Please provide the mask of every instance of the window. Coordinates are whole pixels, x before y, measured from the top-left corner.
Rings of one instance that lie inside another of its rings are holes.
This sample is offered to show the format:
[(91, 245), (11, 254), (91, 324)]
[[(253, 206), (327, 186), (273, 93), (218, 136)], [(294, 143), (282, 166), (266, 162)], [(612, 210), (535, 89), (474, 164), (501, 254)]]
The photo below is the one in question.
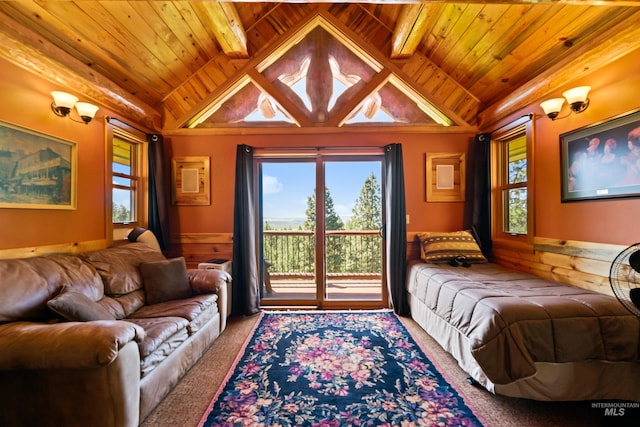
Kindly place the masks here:
[(314, 127), (319, 125), (331, 127), (352, 127), (365, 125), (426, 126), (451, 126), (455, 123), (427, 99), (360, 47), (346, 41), (335, 27), (323, 18), (318, 18), (301, 29), (299, 34), (290, 38), (288, 42), (265, 59), (186, 124), (190, 128), (240, 127), (247, 128), (263, 126), (296, 127)]
[(493, 136), (494, 159), (497, 166), (494, 172), (493, 198), (494, 224), (494, 238), (513, 239), (529, 241), (532, 234), (532, 191), (531, 187), (532, 177), (531, 151), (532, 131), (531, 120), (527, 117), (511, 124), (507, 130)]
[(114, 136), (113, 141), (112, 166), (112, 222), (126, 224), (137, 222), (137, 201), (138, 176), (136, 143)]
[(110, 124), (108, 133), (107, 178), (111, 184), (110, 201), (107, 205), (107, 216), (111, 218), (110, 225), (111, 230), (108, 234), (114, 239), (120, 239), (126, 237), (127, 232), (133, 227), (137, 225), (145, 226), (147, 222), (147, 186), (146, 181), (147, 177), (146, 156), (146, 135), (135, 130), (123, 127), (115, 127)]

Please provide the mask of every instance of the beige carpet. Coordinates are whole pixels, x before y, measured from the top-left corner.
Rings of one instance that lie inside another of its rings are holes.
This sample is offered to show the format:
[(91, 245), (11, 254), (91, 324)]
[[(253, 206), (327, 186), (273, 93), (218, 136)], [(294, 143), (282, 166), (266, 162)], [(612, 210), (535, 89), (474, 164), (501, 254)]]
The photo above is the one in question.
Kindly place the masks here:
[[(496, 396), (483, 389), (470, 385), (466, 382), (467, 374), (458, 367), (456, 361), (452, 358), (411, 319), (403, 318), (404, 323), (418, 341), (427, 349), (428, 355), (446, 377), (458, 390), (480, 418), (488, 426), (507, 427), (511, 426), (518, 427), (536, 426), (551, 427), (559, 426), (566, 427), (577, 426), (582, 427), (612, 425), (601, 423), (603, 409), (592, 409), (590, 402), (540, 402)], [(226, 329), (202, 358), (187, 374), (177, 386), (144, 421), (142, 427), (197, 426), (220, 385), (223, 381), (259, 317), (257, 315), (249, 318), (230, 318)], [(609, 418), (604, 421), (616, 421)]]

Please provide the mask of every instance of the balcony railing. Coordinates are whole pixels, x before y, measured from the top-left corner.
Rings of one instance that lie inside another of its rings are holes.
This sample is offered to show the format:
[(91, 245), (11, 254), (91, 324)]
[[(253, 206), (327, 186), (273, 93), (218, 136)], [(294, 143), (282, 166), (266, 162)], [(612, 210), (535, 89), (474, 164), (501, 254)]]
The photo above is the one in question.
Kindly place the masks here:
[[(327, 276), (342, 276), (350, 278), (375, 278), (380, 277), (382, 269), (382, 240), (377, 230), (326, 230), (326, 236), (325, 249), (326, 255), (325, 259)], [(315, 268), (315, 235), (314, 231), (296, 230), (264, 230), (264, 258), (268, 263), (268, 270), (271, 277), (288, 278), (313, 277)]]

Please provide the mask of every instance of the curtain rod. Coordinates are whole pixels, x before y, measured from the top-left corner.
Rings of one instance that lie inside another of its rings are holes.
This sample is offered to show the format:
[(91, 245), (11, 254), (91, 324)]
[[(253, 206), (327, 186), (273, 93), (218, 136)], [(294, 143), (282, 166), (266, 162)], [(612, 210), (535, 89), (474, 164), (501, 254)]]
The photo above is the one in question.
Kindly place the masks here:
[(143, 130), (120, 119), (115, 117), (106, 116), (107, 122), (111, 123), (112, 120), (117, 121), (121, 123), (146, 135), (153, 134), (153, 132), (148, 132), (150, 131)]
[(510, 122), (506, 123), (491, 131), (487, 132), (482, 132), (492, 134), (508, 126), (512, 125), (512, 123), (524, 118), (528, 117), (530, 121), (533, 117), (535, 113), (530, 113), (522, 116)]

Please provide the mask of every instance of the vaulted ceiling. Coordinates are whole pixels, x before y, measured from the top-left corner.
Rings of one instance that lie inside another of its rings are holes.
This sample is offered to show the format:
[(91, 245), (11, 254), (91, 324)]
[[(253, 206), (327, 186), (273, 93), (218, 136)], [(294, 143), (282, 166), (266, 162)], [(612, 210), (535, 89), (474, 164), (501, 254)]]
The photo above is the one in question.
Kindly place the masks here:
[[(301, 31), (317, 19), (357, 56), (376, 63), (376, 77), (372, 77), (365, 90), (353, 90), (351, 99), (342, 101), (341, 109), (347, 112), (359, 106), (371, 92), (381, 88), (393, 76), (396, 85), (419, 100), (426, 100), (450, 119), (454, 128), (468, 131), (540, 99), (562, 86), (640, 47), (640, 1), (612, 1), (536, 0), (452, 3), (442, 1), (400, 2), (392, 0), (361, 3), (239, 2), (227, 3), (196, 1), (0, 1), (0, 56), (59, 84), (60, 88), (80, 94), (154, 130), (182, 129), (233, 91), (246, 79), (280, 104), (296, 107), (286, 91), (274, 90), (273, 82), (262, 75), (263, 65), (283, 55), (309, 32)], [(422, 124), (423, 129), (438, 124)]]

